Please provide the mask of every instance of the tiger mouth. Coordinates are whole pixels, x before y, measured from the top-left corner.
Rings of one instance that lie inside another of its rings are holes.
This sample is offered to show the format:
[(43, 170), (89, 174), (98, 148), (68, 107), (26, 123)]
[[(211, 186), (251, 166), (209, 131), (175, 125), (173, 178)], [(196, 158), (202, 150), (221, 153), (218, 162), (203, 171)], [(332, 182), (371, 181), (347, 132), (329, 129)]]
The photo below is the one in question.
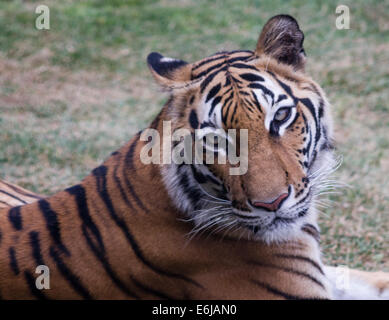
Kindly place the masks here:
[(247, 223), (241, 223), (241, 226), (246, 228), (253, 232), (255, 234), (256, 234), (261, 231), (263, 232), (268, 231), (275, 230), (278, 226), (282, 225), (286, 225), (294, 223), (298, 218), (285, 218), (277, 217), (272, 220), (272, 222), (266, 225), (261, 225), (255, 224), (255, 225)]
[(234, 212), (233, 213), (234, 215), (242, 219), (247, 220), (257, 220), (261, 218), (260, 216), (252, 216), (242, 215), (238, 213)]
[[(304, 209), (299, 212), (296, 217), (285, 217), (275, 216), (272, 221), (268, 224), (264, 225), (257, 224), (253, 224), (248, 221), (241, 221), (240, 225), (250, 230), (255, 234), (256, 234), (260, 231), (270, 231), (276, 229), (278, 226), (283, 225), (287, 225), (295, 223), (298, 220), (303, 217), (308, 213), (308, 209)], [(257, 216), (256, 219), (258, 219)]]

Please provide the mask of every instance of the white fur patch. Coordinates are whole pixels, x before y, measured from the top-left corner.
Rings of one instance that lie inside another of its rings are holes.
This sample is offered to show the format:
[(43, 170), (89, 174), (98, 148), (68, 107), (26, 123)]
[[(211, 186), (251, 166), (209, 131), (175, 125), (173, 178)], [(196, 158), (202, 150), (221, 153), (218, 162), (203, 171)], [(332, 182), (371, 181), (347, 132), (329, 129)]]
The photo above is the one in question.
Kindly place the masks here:
[(168, 62), (179, 61), (179, 60), (172, 58), (168, 57), (164, 57), (160, 59), (160, 62)]
[(363, 280), (349, 273), (348, 268), (341, 268), (326, 266), (324, 269), (326, 275), (331, 285), (332, 297), (336, 300), (389, 300), (389, 290), (385, 290), (384, 292), (380, 292), (379, 289), (370, 284)]

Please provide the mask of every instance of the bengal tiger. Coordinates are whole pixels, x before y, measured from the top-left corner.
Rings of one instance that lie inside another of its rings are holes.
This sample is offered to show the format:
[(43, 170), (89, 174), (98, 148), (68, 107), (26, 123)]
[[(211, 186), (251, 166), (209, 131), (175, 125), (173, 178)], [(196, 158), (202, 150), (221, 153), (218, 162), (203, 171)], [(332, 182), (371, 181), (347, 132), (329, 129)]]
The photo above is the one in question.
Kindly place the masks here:
[[(295, 19), (287, 15), (277, 15), (265, 24), (254, 51), (220, 52), (192, 64), (153, 53), (146, 58), (152, 74), (161, 87), (170, 92), (170, 98), (148, 129), (163, 135), (164, 122), (170, 121), (173, 131), (186, 128), (190, 140), (204, 140), (197, 133), (231, 129), (246, 130), (248, 139), (247, 154), (248, 166), (243, 174), (231, 174), (231, 170), (239, 165), (231, 163), (172, 162), (146, 163), (140, 158), (150, 140), (142, 131), (95, 169), (79, 184), (45, 198), (4, 182), (0, 187), (1, 203), (6, 207), (0, 210), (0, 296), (4, 299), (332, 299), (354, 298), (389, 299), (389, 275), (384, 273), (369, 273), (352, 270), (341, 271), (350, 276), (350, 285), (343, 288), (337, 285), (339, 269), (324, 266), (321, 259), (315, 201), (333, 165), (333, 135), (330, 106), (321, 88), (304, 71), (306, 57), (303, 47), (304, 36)], [(43, 265), (49, 268), (50, 288), (38, 289), (36, 267)], [(152, 145), (162, 147), (162, 156), (176, 148), (185, 151), (186, 136), (170, 144), (162, 140)], [(214, 154), (222, 154), (226, 147), (214, 144)]]

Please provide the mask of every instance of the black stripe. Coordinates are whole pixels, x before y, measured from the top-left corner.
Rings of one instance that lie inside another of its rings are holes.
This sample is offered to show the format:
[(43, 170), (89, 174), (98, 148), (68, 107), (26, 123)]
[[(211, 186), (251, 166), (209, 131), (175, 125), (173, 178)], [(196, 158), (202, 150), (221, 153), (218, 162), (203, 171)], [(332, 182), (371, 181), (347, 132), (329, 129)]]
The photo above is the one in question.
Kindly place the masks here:
[(26, 196), (38, 199), (42, 199), (43, 198), (39, 196), (25, 191), (16, 186), (14, 186), (10, 184), (5, 181), (2, 181), (2, 183), (3, 183), (13, 190), (25, 196)]
[(261, 89), (262, 90), (264, 95), (269, 95), (274, 101), (274, 93), (270, 90), (261, 84), (257, 83), (250, 83), (248, 87), (251, 88)]
[(285, 94), (280, 94), (276, 102), (277, 103), (278, 103), (288, 98), (287, 97)]
[(225, 65), (225, 61), (224, 61), (220, 63), (212, 66), (213, 67), (210, 67), (204, 71), (197, 75), (196, 74), (196, 78), (200, 78), (205, 75), (209, 73), (218, 68), (221, 68), (215, 72), (218, 72), (223, 69), (225, 70), (228, 68)]
[(199, 125), (199, 123), (196, 111), (193, 108), (190, 113), (189, 120), (189, 122), (191, 126), (193, 129), (197, 129)]
[[(309, 141), (306, 148), (303, 149), (303, 154), (305, 155), (306, 153), (308, 158), (309, 158), (311, 146), (312, 140), (312, 135), (311, 131), (309, 127), (308, 121), (304, 113), (302, 111), (303, 122), (304, 120), (305, 129), (306, 133), (309, 133)], [(304, 151), (305, 149), (305, 153)]]
[(309, 300), (322, 299), (318, 297), (304, 297), (291, 294), (284, 292), (266, 283), (255, 280), (250, 280), (254, 283), (260, 287), (264, 288), (265, 289), (269, 292), (277, 296), (283, 297), (284, 299), (291, 300)]
[[(294, 205), (289, 209), (292, 209), (297, 207), (302, 203), (310, 196), (311, 196), (311, 191), (312, 187), (311, 186), (308, 190), (307, 194), (300, 200)], [(301, 192), (301, 193), (305, 191), (304, 187), (299, 193)]]
[(130, 167), (128, 168), (134, 171), (136, 170), (133, 160), (134, 160), (134, 154), (138, 141), (139, 141), (141, 132), (138, 132), (134, 137), (132, 142), (126, 154), (125, 158), (126, 164)]
[(15, 207), (14, 207), (9, 210), (8, 215), (9, 220), (14, 228), (17, 230), (21, 230), (22, 228), (22, 222), (21, 211), (20, 213), (21, 207), (19, 206)]
[(213, 101), (211, 105), (211, 107), (209, 111), (208, 116), (211, 116), (212, 113), (217, 104), (219, 104), (222, 98), (222, 96), (218, 96), (220, 97), (216, 97)]
[(113, 176), (114, 180), (122, 198), (126, 204), (128, 206), (133, 210), (135, 210), (126, 193), (124, 190), (119, 177), (117, 175), (117, 171), (120, 165), (116, 164), (114, 169)]
[(193, 176), (198, 183), (203, 184), (207, 182), (208, 182), (208, 180), (201, 172), (197, 171), (197, 170), (194, 164), (192, 164), (190, 165), (192, 172)]
[[(80, 217), (83, 222), (82, 227), (82, 232), (90, 249), (92, 250), (92, 252), (102, 265), (105, 271), (111, 279), (114, 284), (123, 292), (131, 297), (138, 298), (138, 296), (129, 289), (119, 278), (112, 268), (108, 261), (106, 256), (104, 244), (99, 230), (91, 218), (87, 204), (85, 189), (81, 185), (77, 185), (73, 187), (66, 190), (69, 194), (74, 195), (77, 206), (78, 212)], [(91, 232), (93, 237), (95, 240), (92, 239)]]
[(247, 55), (245, 56), (240, 56), (236, 57), (226, 60), (226, 63), (229, 64), (235, 63), (237, 61), (242, 61), (242, 62), (247, 60), (252, 56), (247, 56)]
[(243, 79), (247, 81), (253, 82), (258, 81), (262, 81), (263, 83), (264, 79), (264, 78), (256, 74), (252, 73), (246, 73), (238, 75)]
[(125, 166), (123, 166), (123, 171), (122, 171), (126, 185), (132, 196), (139, 207), (147, 213), (149, 213), (149, 211), (145, 206), (135, 191), (134, 187), (133, 186), (128, 177), (129, 173), (135, 174), (136, 173), (136, 169), (133, 162), (135, 149), (138, 141), (139, 136), (139, 132), (134, 138), (134, 140), (129, 148), (128, 152), (126, 154), (125, 158), (125, 162), (128, 167), (130, 170), (130, 172), (127, 171)]
[(131, 297), (135, 298), (135, 299), (139, 298), (137, 294), (130, 290), (127, 286), (119, 277), (113, 269), (108, 260), (104, 251), (99, 250), (99, 248), (97, 248), (95, 244), (92, 240), (85, 225), (82, 226), (82, 231), (85, 238), (89, 247), (92, 251), (96, 258), (99, 260), (105, 271), (110, 278), (113, 283), (124, 293)]
[(20, 272), (17, 261), (15, 253), (15, 249), (12, 247), (10, 247), (9, 250), (9, 252), (10, 266), (15, 275), (18, 275)]
[[(248, 92), (241, 90), (239, 90), (239, 95), (244, 96), (249, 96), (250, 94)], [(242, 98), (244, 98), (243, 96)]]
[(299, 100), (299, 99), (295, 97), (290, 87), (290, 86), (278, 79), (274, 73), (270, 72), (269, 72), (279, 84), (285, 91), (294, 101), (295, 106)]
[(307, 257), (298, 255), (280, 254), (276, 254), (277, 257), (288, 259), (304, 261), (310, 264), (320, 272), (320, 273), (324, 275), (324, 273), (322, 269), (318, 263), (311, 259)]
[(230, 100), (228, 103), (223, 105), (223, 109), (225, 109), (224, 114), (222, 120), (225, 125), (227, 122), (229, 113), (231, 108), (230, 108), (233, 102), (233, 100)]
[(236, 64), (232, 64), (231, 67), (242, 69), (246, 69), (244, 68), (251, 69), (257, 71), (259, 70), (255, 67), (254, 66), (241, 63), (234, 63)]
[(208, 59), (201, 62), (193, 67), (192, 70), (193, 71), (197, 70), (197, 69), (206, 64), (209, 63), (213, 62), (217, 60), (224, 59), (228, 56), (224, 54), (222, 54), (215, 57), (213, 56)]
[(41, 252), (40, 241), (39, 237), (39, 233), (35, 231), (31, 231), (29, 234), (30, 240), (30, 244), (32, 248), (32, 255), (37, 265), (44, 265), (43, 258)]
[(237, 60), (245, 60), (251, 58), (253, 54), (253, 52), (248, 50), (233, 50), (235, 51), (226, 52), (228, 51), (223, 52), (219, 52), (207, 58), (192, 68), (192, 71), (196, 70), (202, 66), (208, 63), (214, 62), (214, 61), (222, 59), (225, 59), (232, 55), (240, 53), (245, 53), (249, 55), (240, 56), (232, 58), (225, 62), (230, 63)]
[(26, 281), (32, 295), (41, 300), (45, 300), (47, 299), (46, 295), (42, 292), (42, 290), (37, 289), (35, 281), (37, 280), (32, 276), (30, 272), (26, 271), (24, 273)]
[(255, 93), (253, 92), (252, 91), (252, 95), (254, 99), (255, 104), (258, 109), (261, 113), (263, 112), (257, 97)]
[(193, 206), (194, 210), (199, 210), (200, 208), (199, 204), (201, 199), (204, 195), (202, 191), (200, 189), (196, 188), (191, 184), (187, 174), (186, 172), (182, 172), (184, 166), (180, 166), (179, 169), (178, 176), (180, 187), (190, 201), (192, 206)]
[(99, 230), (93, 221), (90, 215), (87, 203), (85, 189), (80, 185), (76, 185), (72, 187), (65, 190), (70, 194), (74, 196), (77, 206), (79, 216), (82, 221), (82, 225), (87, 231), (91, 231), (95, 240), (97, 241), (100, 251), (104, 252), (105, 250), (103, 241)]
[(299, 101), (303, 103), (309, 110), (311, 112), (312, 116), (314, 119), (316, 128), (315, 141), (314, 147), (316, 148), (317, 142), (319, 141), (321, 134), (320, 124), (320, 120), (317, 119), (316, 112), (314, 107), (313, 104), (310, 99), (306, 98), (299, 99)]
[(28, 203), (27, 202), (18, 197), (3, 190), (0, 190), (0, 193), (6, 194), (7, 195), (14, 199), (19, 201), (23, 203), (24, 204)]
[(318, 115), (319, 113), (319, 118), (322, 118), (324, 115), (324, 99), (320, 92), (319, 91), (315, 84), (311, 83), (311, 86), (310, 86), (314, 93), (319, 96), (319, 108)]
[(210, 127), (211, 128), (216, 128), (215, 124), (211, 123), (213, 122), (208, 122), (206, 121), (202, 123), (201, 123), (200, 127), (201, 129)]
[(321, 281), (320, 281), (313, 276), (307, 273), (291, 268), (269, 264), (262, 263), (254, 261), (249, 261), (250, 264), (253, 264), (259, 267), (275, 269), (281, 270), (285, 272), (297, 275), (310, 280), (318, 285), (322, 288), (325, 289), (325, 288)]
[[(231, 83), (231, 78), (230, 80), (231, 76), (228, 74), (226, 74), (226, 80), (224, 85), (222, 86), (225, 87), (226, 87), (230, 85)], [(233, 89), (232, 85), (229, 90), (228, 89), (227, 93), (228, 91)]]
[(4, 204), (9, 207), (12, 206), (10, 204), (4, 201), (0, 200), (0, 203)]
[(302, 226), (301, 230), (306, 233), (313, 237), (319, 244), (320, 242), (320, 233), (318, 229), (314, 226), (314, 225), (307, 223)]
[(182, 275), (169, 272), (161, 269), (155, 266), (149, 261), (145, 258), (140, 248), (132, 234), (128, 226), (123, 219), (118, 216), (115, 210), (111, 199), (106, 187), (107, 187), (106, 175), (107, 173), (107, 167), (101, 166), (93, 170), (93, 174), (96, 178), (97, 190), (102, 200), (106, 206), (111, 217), (116, 224), (122, 231), (126, 237), (134, 252), (138, 259), (145, 265), (155, 272), (162, 275), (166, 276), (180, 279), (191, 283), (197, 286), (201, 287), (198, 283)]
[(200, 86), (200, 93), (203, 93), (204, 91), (207, 87), (212, 81), (216, 75), (223, 71), (226, 71), (227, 69), (227, 67), (225, 66), (215, 71), (206, 77), (202, 82)]
[(66, 247), (62, 242), (62, 240), (60, 230), (60, 226), (57, 217), (57, 213), (53, 210), (52, 210), (50, 205), (48, 201), (47, 201), (43, 199), (38, 201), (38, 204), (41, 211), (42, 212), (46, 222), (46, 226), (49, 231), (50, 235), (59, 249), (67, 255), (68, 255), (69, 257), (70, 253)]
[(130, 276), (131, 279), (137, 287), (144, 291), (157, 297), (161, 299), (172, 300), (177, 300), (167, 294), (152, 288), (143, 284), (134, 278), (135, 277)]
[(233, 50), (229, 52), (230, 55), (240, 53), (245, 53), (250, 54), (245, 56), (250, 57), (255, 53), (251, 50), (245, 50), (240, 49), (236, 50)]
[(233, 119), (234, 120), (236, 112), (237, 112), (238, 106), (236, 102), (233, 109), (233, 113), (231, 115), (230, 121), (232, 124)]
[(240, 84), (243, 82), (237, 78), (233, 76), (231, 76), (231, 78), (235, 84), (238, 88), (242, 88), (242, 86)]
[(81, 282), (78, 276), (77, 276), (69, 269), (61, 258), (57, 251), (51, 246), (50, 249), (50, 255), (56, 263), (56, 265), (58, 268), (63, 277), (67, 280), (72, 288), (81, 296), (85, 299), (89, 300), (93, 298), (92, 297), (88, 290), (85, 287)]
[(244, 98), (242, 100), (244, 101), (246, 108), (252, 112), (254, 112), (254, 109), (252, 109), (257, 107), (248, 99)]
[[(309, 156), (313, 153), (309, 152), (311, 151), (312, 139), (313, 141), (312, 134), (312, 130), (311, 132), (309, 125), (308, 127), (309, 137), (309, 141), (306, 148), (307, 152), (307, 156), (309, 160)], [(315, 148), (314, 147), (313, 145), (313, 152)]]
[(234, 95), (233, 87), (231, 85), (231, 88), (224, 93), (223, 96), (227, 96), (225, 95), (230, 91), (232, 92), (224, 99), (223, 104), (224, 105), (226, 104), (233, 99)]
[(218, 84), (211, 88), (207, 95), (205, 103), (206, 101), (206, 103), (210, 100), (219, 92), (221, 88), (221, 84), (219, 82)]

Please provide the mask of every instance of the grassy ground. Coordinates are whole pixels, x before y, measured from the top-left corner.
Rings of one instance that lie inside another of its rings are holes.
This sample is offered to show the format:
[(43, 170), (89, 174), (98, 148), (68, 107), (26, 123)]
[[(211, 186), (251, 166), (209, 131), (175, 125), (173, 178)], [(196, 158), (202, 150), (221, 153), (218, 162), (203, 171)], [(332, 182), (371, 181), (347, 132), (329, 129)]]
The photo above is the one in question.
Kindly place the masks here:
[[(285, 13), (295, 15), (306, 35), (305, 46), (309, 58), (308, 71), (323, 87), (333, 104), (338, 142), (338, 153), (344, 156), (344, 162), (337, 174), (338, 179), (351, 185), (332, 197), (332, 206), (324, 210), (320, 220), (323, 233), (323, 249), (326, 262), (368, 269), (389, 269), (389, 191), (388, 182), (389, 160), (389, 68), (389, 1), (340, 1), (349, 6), (351, 14), (351, 30), (339, 30), (335, 28), (335, 11), (338, 1), (241, 1), (165, 0), (160, 2), (149, 0), (97, 0), (75, 1), (63, 0), (59, 1), (0, 1), (0, 177), (41, 193), (52, 193), (78, 181), (154, 117), (166, 99), (153, 84), (145, 63), (146, 55), (153, 50), (191, 62), (220, 50), (254, 49), (260, 28), (267, 19), (276, 14)], [(35, 30), (35, 7), (39, 4), (47, 4), (51, 10), (51, 30)]]

